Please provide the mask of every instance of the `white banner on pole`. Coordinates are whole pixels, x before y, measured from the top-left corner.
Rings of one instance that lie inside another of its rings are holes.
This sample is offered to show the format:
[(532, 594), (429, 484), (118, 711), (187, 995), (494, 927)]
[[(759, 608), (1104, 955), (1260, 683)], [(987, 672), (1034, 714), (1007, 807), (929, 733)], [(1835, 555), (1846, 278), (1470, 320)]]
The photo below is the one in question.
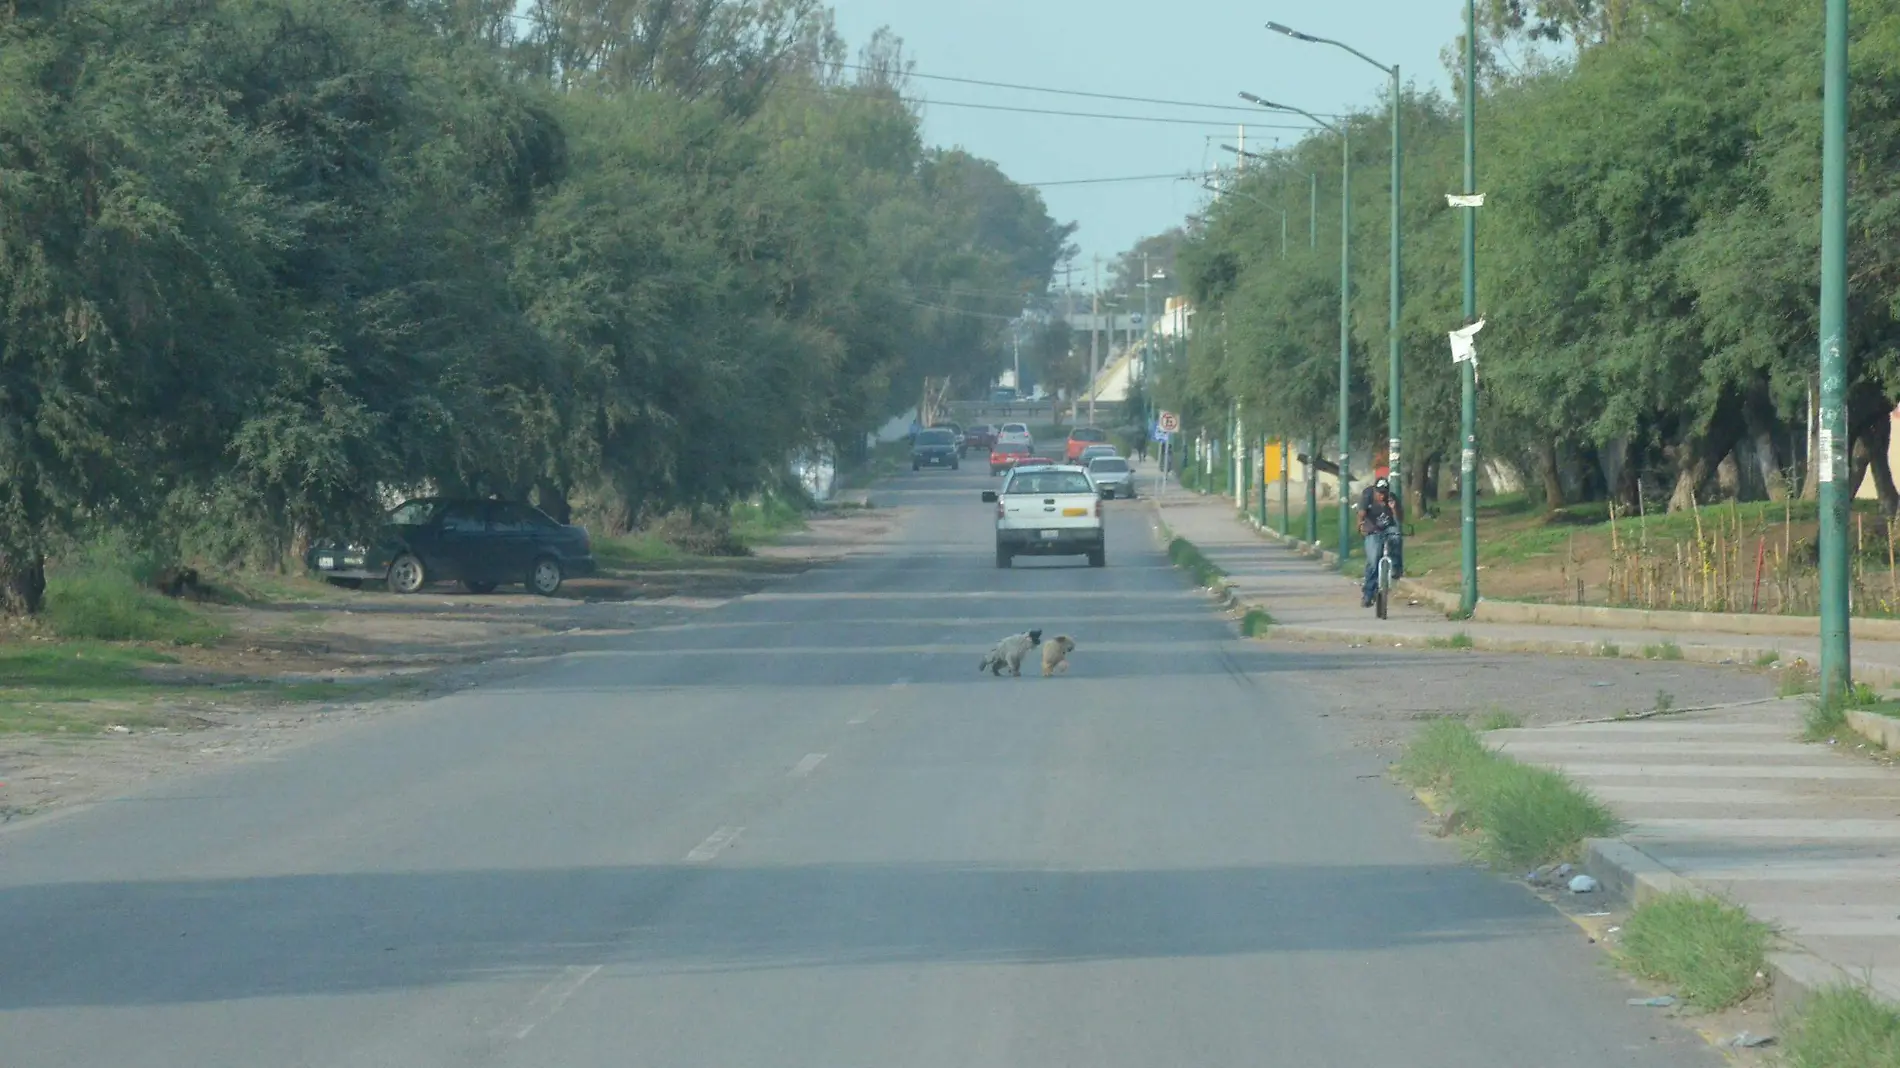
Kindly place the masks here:
[(1480, 320), (1474, 324), (1449, 332), (1449, 336), (1454, 364), (1469, 361), (1476, 364), (1475, 337), (1486, 325), (1485, 320)]
[(1446, 194), (1448, 205), (1453, 207), (1474, 208), (1483, 206), (1485, 198), (1483, 193), (1469, 195), (1455, 194)]

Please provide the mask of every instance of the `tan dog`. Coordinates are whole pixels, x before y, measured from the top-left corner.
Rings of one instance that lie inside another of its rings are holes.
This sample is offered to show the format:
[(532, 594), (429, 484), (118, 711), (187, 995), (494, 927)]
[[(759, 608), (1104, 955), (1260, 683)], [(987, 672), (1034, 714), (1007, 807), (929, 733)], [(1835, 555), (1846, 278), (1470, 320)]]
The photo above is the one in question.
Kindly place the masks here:
[(1065, 673), (1068, 668), (1067, 655), (1076, 648), (1076, 643), (1067, 635), (1057, 635), (1042, 643), (1042, 676), (1048, 677), (1058, 673)]

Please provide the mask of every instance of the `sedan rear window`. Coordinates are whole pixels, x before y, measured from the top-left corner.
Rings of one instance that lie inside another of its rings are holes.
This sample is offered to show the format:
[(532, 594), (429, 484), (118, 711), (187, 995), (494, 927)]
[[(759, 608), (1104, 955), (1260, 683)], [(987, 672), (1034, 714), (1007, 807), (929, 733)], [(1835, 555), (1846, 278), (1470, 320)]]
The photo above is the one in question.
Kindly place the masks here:
[(954, 443), (954, 434), (951, 430), (931, 429), (919, 433), (917, 440), (918, 445), (948, 445)]
[(1076, 471), (1057, 471), (1021, 472), (1012, 477), (1003, 492), (1007, 494), (1028, 494), (1047, 495), (1070, 494), (1094, 494), (1094, 488), (1086, 475)]
[(1126, 460), (1119, 458), (1099, 458), (1091, 461), (1090, 471), (1096, 473), (1126, 473), (1129, 469)]

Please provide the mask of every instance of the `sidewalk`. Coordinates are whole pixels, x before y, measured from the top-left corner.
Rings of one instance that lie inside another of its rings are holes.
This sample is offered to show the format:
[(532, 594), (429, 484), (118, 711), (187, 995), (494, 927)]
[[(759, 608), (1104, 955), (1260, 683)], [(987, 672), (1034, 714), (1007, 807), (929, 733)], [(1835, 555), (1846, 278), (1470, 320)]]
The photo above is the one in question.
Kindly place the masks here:
[[(1814, 665), (1820, 660), (1818, 634), (1750, 634), (1608, 624), (1589, 625), (1447, 620), (1444, 610), (1418, 592), (1402, 588), (1385, 622), (1361, 607), (1356, 581), (1281, 542), (1276, 533), (1262, 533), (1240, 517), (1230, 498), (1199, 495), (1171, 484), (1163, 495), (1150, 498), (1167, 530), (1187, 539), (1229, 575), (1237, 601), (1266, 610), (1274, 619), (1273, 637), (1285, 640), (1340, 641), (1351, 643), (1421, 645), (1467, 636), (1473, 647), (1497, 651), (1623, 657), (1660, 656), (1707, 663), (1762, 664), (1799, 657)], [(1900, 641), (1870, 639), (1856, 633), (1851, 651), (1855, 679), (1882, 687), (1900, 685)]]
[[(1627, 823), (1623, 837), (1591, 841), (1585, 867), (1611, 891), (1635, 905), (1658, 893), (1681, 890), (1722, 894), (1778, 928), (1781, 939), (1770, 960), (1777, 998), (1795, 998), (1833, 984), (1864, 984), (1881, 997), (1900, 1002), (1900, 769), (1798, 738), (1806, 698), (1789, 699), (1640, 720), (1595, 722), (1487, 732), (1487, 743), (1518, 760), (1557, 769), (1584, 785)], [(1817, 659), (1815, 638), (1447, 620), (1439, 608), (1395, 604), (1387, 622), (1360, 608), (1354, 582), (1242, 521), (1229, 500), (1174, 490), (1154, 500), (1161, 522), (1229, 573), (1238, 603), (1267, 610), (1275, 620), (1271, 637), (1415, 645), (1466, 633), (1479, 648), (1599, 655), (1607, 642), (1623, 657), (1641, 656), (1643, 647), (1675, 642), (1684, 659), (1751, 664), (1764, 652)], [(1900, 642), (1856, 641), (1856, 675), (1864, 679), (1900, 680)], [(1856, 712), (1864, 730), (1900, 740), (1900, 723)]]

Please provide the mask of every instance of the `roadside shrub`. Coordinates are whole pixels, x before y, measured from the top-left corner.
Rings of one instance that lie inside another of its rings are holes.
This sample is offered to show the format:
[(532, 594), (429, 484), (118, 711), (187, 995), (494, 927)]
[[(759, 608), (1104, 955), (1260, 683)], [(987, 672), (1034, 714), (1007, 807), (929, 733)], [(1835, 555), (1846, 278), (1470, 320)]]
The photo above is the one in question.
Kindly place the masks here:
[(645, 531), (687, 554), (699, 556), (736, 557), (751, 555), (751, 551), (735, 530), (731, 516), (727, 513), (710, 509), (676, 509), (651, 520), (645, 527)]
[(1673, 986), (1679, 995), (1702, 1010), (1718, 1010), (1740, 1002), (1759, 988), (1772, 929), (1749, 915), (1742, 907), (1710, 897), (1674, 892), (1657, 898), (1637, 908), (1625, 923), (1618, 954), (1624, 966), (1636, 975)]
[(1473, 727), (1457, 720), (1441, 719), (1430, 723), (1408, 746), (1395, 771), (1410, 785), (1444, 792), (1459, 814), (1459, 825), (1473, 829), (1473, 855), (1494, 866), (1528, 867), (1551, 861), (1576, 858), (1585, 839), (1614, 833), (1619, 823), (1603, 805), (1563, 775), (1547, 769), (1524, 765), (1488, 750)]
[(1783, 1063), (1789, 1068), (1900, 1068), (1900, 1010), (1874, 1000), (1865, 990), (1844, 986), (1818, 992), (1803, 1005), (1801, 1013), (1785, 1037)]
[(140, 585), (129, 572), (99, 568), (86, 568), (72, 571), (59, 570), (49, 574), (43, 620), (58, 636), (76, 639), (167, 642), (175, 644), (208, 644), (222, 636), (222, 630), (200, 613)]

